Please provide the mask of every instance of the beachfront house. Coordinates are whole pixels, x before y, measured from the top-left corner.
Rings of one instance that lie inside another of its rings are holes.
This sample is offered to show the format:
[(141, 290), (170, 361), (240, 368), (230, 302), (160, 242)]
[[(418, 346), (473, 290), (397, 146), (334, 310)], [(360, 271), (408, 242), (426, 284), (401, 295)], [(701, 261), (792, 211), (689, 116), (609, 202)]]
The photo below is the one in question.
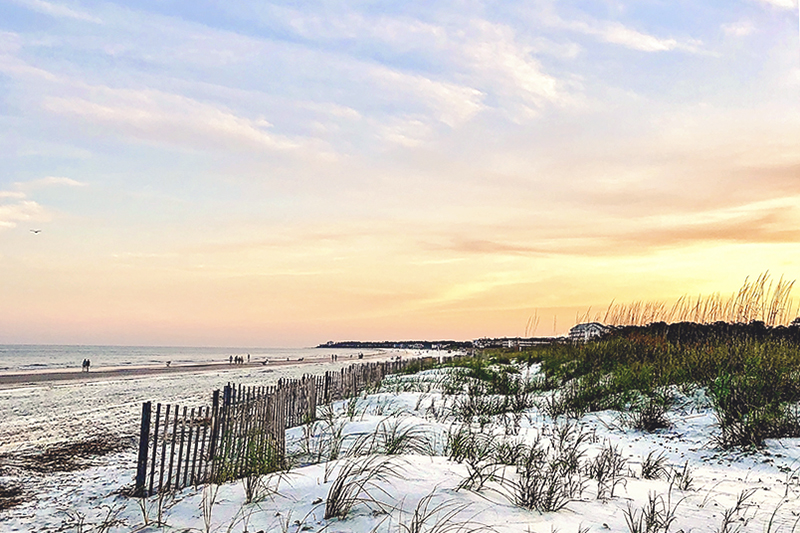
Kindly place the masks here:
[(578, 324), (570, 329), (569, 334), (569, 340), (577, 342), (585, 342), (593, 339), (598, 338), (608, 331), (609, 327), (597, 322), (586, 323)]

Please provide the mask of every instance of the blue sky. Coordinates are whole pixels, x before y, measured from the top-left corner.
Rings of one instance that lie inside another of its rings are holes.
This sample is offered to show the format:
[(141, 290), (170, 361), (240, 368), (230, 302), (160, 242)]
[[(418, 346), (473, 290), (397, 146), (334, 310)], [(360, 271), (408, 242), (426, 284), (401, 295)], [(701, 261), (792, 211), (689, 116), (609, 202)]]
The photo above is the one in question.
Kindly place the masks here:
[(617, 300), (668, 299), (688, 293), (734, 290), (745, 276), (768, 270), (794, 277), (798, 263), (800, 172), (800, 53), (797, 0), (688, 1), (370, 2), (51, 2), (43, 0), (0, 0), (0, 277), (0, 342), (71, 342), (302, 345), (334, 338), (455, 337), (520, 334), (533, 309), (567, 327), (576, 310)]

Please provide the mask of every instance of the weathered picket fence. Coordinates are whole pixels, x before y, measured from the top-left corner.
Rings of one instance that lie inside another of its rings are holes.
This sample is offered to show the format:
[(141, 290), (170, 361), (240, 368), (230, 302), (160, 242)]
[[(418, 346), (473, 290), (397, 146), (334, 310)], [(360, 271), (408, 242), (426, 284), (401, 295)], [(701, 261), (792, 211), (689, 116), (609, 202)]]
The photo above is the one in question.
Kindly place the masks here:
[[(189, 408), (185, 406), (157, 403), (153, 412), (151, 401), (143, 403), (134, 496), (145, 496), (208, 483), (219, 483), (255, 474), (275, 471), (285, 464), (285, 430), (316, 420), (316, 407), (353, 396), (378, 383), (387, 375), (411, 369), (431, 368), (436, 360), (427, 357), (372, 363), (353, 364), (338, 371), (329, 371), (322, 375), (307, 375), (297, 380), (281, 379), (275, 386), (259, 387), (227, 384), (222, 391), (214, 390), (210, 406)], [(443, 362), (451, 357), (437, 359)]]

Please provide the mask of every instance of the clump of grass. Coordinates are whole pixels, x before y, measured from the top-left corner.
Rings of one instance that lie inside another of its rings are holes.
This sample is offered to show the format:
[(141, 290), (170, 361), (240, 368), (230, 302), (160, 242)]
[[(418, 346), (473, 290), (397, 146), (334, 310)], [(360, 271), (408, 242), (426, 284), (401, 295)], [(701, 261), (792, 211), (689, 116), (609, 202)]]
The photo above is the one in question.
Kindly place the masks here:
[(520, 440), (515, 440), (503, 439), (498, 442), (494, 448), (493, 453), (493, 458), (498, 464), (512, 466), (518, 464), (524, 453), (526, 448), (524, 442)]
[(569, 480), (559, 475), (560, 466), (557, 459), (548, 456), (547, 451), (537, 446), (530, 446), (521, 458), (517, 468), (517, 478), (506, 481), (506, 485), (510, 490), (510, 498), (515, 504), (527, 509), (543, 512), (551, 512), (561, 510), (575, 496), (573, 484)]
[(648, 454), (642, 461), (641, 468), (641, 478), (651, 480), (660, 479), (668, 476), (669, 474), (666, 463), (666, 455), (662, 452), (655, 456), (655, 450), (651, 450)]
[(607, 497), (613, 498), (616, 486), (622, 481), (621, 476), (627, 461), (622, 456), (617, 446), (613, 445), (609, 442), (606, 442), (601, 451), (595, 458), (588, 463), (587, 470), (589, 477), (596, 480), (597, 484), (597, 498), (600, 499)]
[(350, 421), (354, 421), (356, 418), (363, 419), (363, 417), (366, 413), (368, 406), (366, 403), (360, 401), (360, 398), (357, 396), (353, 396), (346, 401), (345, 406), (345, 412), (347, 417)]
[(393, 418), (386, 418), (379, 423), (373, 433), (364, 435), (355, 442), (348, 451), (348, 455), (369, 455), (373, 454), (392, 455), (412, 454), (419, 455), (432, 455), (434, 450), (433, 435), (425, 427)]
[(672, 404), (672, 397), (663, 391), (655, 391), (650, 393), (642, 395), (631, 404), (630, 410), (622, 414), (621, 417), (624, 424), (633, 429), (649, 432), (670, 427), (671, 423), (668, 414)]
[(741, 521), (746, 527), (747, 521), (745, 517), (747, 509), (751, 506), (746, 501), (758, 490), (754, 488), (741, 491), (734, 506), (723, 511), (721, 525), (714, 533), (736, 533), (741, 530), (741, 526), (736, 524)]
[(629, 504), (627, 508), (623, 513), (629, 533), (668, 533), (671, 526), (677, 517), (676, 512), (680, 501), (673, 506), (671, 503), (670, 493), (665, 497), (651, 492), (648, 496), (648, 503), (640, 510), (635, 510)]
[(585, 445), (589, 437), (589, 433), (585, 432), (584, 429), (576, 424), (567, 422), (553, 425), (552, 437), (550, 442), (551, 454), (554, 459), (554, 463), (557, 467), (556, 472), (565, 476), (573, 476), (578, 474), (585, 454)]
[(688, 459), (680, 470), (674, 469), (671, 482), (677, 489), (685, 492), (691, 490), (694, 482)]
[(210, 533), (212, 529), (213, 517), (213, 513), (217, 498), (220, 485), (208, 483), (203, 486), (201, 504), (201, 509), (205, 533)]
[(448, 430), (446, 436), (445, 449), (445, 453), (451, 461), (461, 462), (472, 453), (474, 436), (469, 426), (465, 425), (459, 426), (451, 426)]
[(456, 490), (464, 489), (476, 492), (481, 491), (489, 481), (503, 481), (503, 476), (504, 466), (494, 461), (490, 460), (483, 461), (481, 460), (472, 460), (468, 459), (465, 463), (469, 474), (460, 482)]
[(285, 465), (287, 469), (292, 465), (301, 465), (325, 463), (325, 473), (324, 480), (327, 484), (335, 461), (342, 455), (346, 437), (344, 433), (347, 421), (337, 415), (336, 411), (329, 405), (318, 407), (319, 420), (302, 426), (302, 437), (299, 442), (299, 448), (288, 457)]
[(544, 512), (558, 511), (574, 499), (580, 497), (586, 485), (580, 470), (582, 459), (585, 453), (584, 444), (588, 435), (575, 425), (567, 423), (554, 426), (552, 438), (544, 442), (539, 435), (532, 444), (526, 446), (516, 465), (516, 477), (502, 478), (503, 493), (514, 503), (524, 508)]
[(484, 388), (479, 383), (472, 383), (468, 388), (467, 393), (457, 398), (453, 407), (452, 413), (456, 420), (467, 423), (477, 419), (496, 416), (507, 412), (507, 404), (504, 397), (487, 395)]
[[(756, 367), (754, 362), (746, 366), (744, 373), (737, 375), (722, 373), (712, 384), (710, 391), (721, 433), (716, 440), (721, 447), (744, 446), (761, 447), (766, 438), (800, 436), (800, 418), (796, 409), (775, 395), (775, 389), (796, 388), (796, 383), (787, 384), (782, 382), (781, 375), (764, 366)], [(793, 398), (799, 391), (792, 391)]]
[(388, 457), (379, 455), (346, 458), (340, 465), (336, 477), (333, 481), (326, 497), (324, 519), (338, 518), (344, 519), (356, 504), (362, 503), (383, 508), (384, 506), (377, 498), (375, 493), (386, 493), (385, 489), (381, 488), (379, 484), (399, 475), (398, 465)]
[(267, 487), (263, 481), (265, 475), (280, 470), (284, 465), (283, 458), (277, 446), (268, 440), (263, 444), (253, 440), (249, 440), (244, 460), (246, 468), (246, 475), (241, 478), (245, 494), (246, 504), (262, 499), (268, 494)]
[(483, 531), (494, 531), (494, 529), (486, 525), (476, 523), (470, 520), (460, 521), (455, 518), (468, 508), (468, 504), (460, 505), (446, 501), (433, 505), (435, 492), (431, 492), (418, 502), (409, 520), (398, 523), (398, 532), (403, 533), (475, 533)]
[(502, 464), (496, 460), (498, 445), (497, 441), (493, 435), (475, 431), (470, 426), (464, 425), (455, 429), (451, 428), (448, 432), (447, 437), (446, 452), (451, 460), (466, 464), (468, 471), (467, 477), (459, 484), (458, 489), (465, 489), (475, 491), (481, 490), (488, 481), (493, 480), (502, 469)]
[(542, 407), (550, 417), (555, 418), (563, 415), (569, 418), (579, 418), (588, 412), (592, 412), (621, 407), (622, 399), (618, 394), (613, 384), (613, 376), (609, 374), (602, 374), (598, 372), (593, 372), (567, 381), (564, 386), (546, 399)]

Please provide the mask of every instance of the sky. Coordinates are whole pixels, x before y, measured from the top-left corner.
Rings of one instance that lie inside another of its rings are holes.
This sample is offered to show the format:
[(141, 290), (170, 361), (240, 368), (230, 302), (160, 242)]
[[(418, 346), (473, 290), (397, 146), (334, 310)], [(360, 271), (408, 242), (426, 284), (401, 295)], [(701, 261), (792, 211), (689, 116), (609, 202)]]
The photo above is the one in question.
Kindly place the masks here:
[(452, 339), (523, 335), (531, 315), (540, 317), (534, 334), (564, 333), (587, 308), (603, 308), (612, 301), (673, 300), (683, 295), (733, 292), (749, 277), (765, 271), (794, 280), (800, 272), (800, 49), (797, 0), (584, 0), (275, 2), (206, 0), (94, 1), (0, 0), (0, 343), (256, 346), (307, 346), (331, 340)]

